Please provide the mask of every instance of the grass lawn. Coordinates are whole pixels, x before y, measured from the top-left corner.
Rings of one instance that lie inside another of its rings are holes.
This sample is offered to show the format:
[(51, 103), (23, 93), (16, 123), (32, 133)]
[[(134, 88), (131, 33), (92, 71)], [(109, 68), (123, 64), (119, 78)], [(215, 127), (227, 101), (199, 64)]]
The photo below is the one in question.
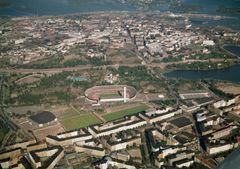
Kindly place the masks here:
[(61, 123), (62, 123), (66, 130), (71, 130), (84, 127), (94, 124), (102, 122), (98, 119), (98, 118), (91, 114), (87, 114), (85, 115), (80, 115), (70, 116), (63, 119), (61, 119)]
[(65, 112), (58, 116), (58, 118), (62, 119), (67, 118), (71, 117), (69, 116), (74, 116), (87, 114), (90, 113), (86, 111), (79, 108), (72, 109), (74, 108), (70, 107), (65, 111)]
[(84, 115), (84, 114), (88, 114), (89, 112), (86, 111), (81, 109), (81, 108), (76, 107), (76, 111), (77, 110), (79, 114)]
[(100, 98), (103, 99), (117, 98), (121, 98), (123, 96), (118, 95), (120, 94), (116, 92), (117, 93), (108, 93), (100, 95)]
[(148, 110), (148, 106), (144, 104), (141, 104), (141, 105), (128, 109), (123, 110), (116, 112), (110, 113), (103, 116), (103, 118), (107, 120), (108, 121), (109, 121), (121, 118), (127, 115), (137, 114), (136, 113), (146, 110), (147, 108)]
[(78, 115), (78, 113), (73, 109), (72, 108), (68, 108), (63, 114), (59, 115), (58, 119), (59, 118), (61, 119), (68, 118), (69, 117)]

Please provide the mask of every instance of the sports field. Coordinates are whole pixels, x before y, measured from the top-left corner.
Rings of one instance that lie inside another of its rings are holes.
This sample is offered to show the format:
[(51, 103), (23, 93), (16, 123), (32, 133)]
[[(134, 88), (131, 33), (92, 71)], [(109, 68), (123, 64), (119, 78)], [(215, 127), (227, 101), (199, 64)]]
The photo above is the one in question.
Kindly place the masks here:
[(63, 119), (61, 122), (64, 126), (66, 130), (71, 130), (84, 127), (94, 124), (102, 122), (93, 115), (92, 114), (88, 114), (86, 115), (80, 115), (74, 116), (67, 118)]
[(93, 124), (99, 123), (101, 122), (97, 117), (92, 114), (85, 111), (84, 111), (77, 109), (69, 108), (68, 110), (61, 115), (59, 116), (59, 120), (66, 130), (71, 130), (79, 128), (86, 127)]
[(102, 116), (105, 120), (109, 121), (121, 118), (127, 115), (130, 115), (135, 114), (139, 112), (143, 111), (149, 108), (146, 104), (141, 104), (135, 107), (123, 110), (116, 112), (110, 113)]
[(117, 92), (115, 93), (108, 93), (100, 95), (101, 100), (102, 99), (107, 99), (116, 98), (120, 98), (123, 96), (119, 96), (121, 95)]

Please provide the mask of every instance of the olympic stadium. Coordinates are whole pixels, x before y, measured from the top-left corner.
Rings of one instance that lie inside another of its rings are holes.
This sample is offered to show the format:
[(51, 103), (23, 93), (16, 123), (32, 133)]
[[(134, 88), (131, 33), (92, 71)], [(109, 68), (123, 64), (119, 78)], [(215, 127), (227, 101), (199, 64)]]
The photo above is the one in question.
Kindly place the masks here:
[(106, 102), (126, 102), (130, 100), (134, 99), (137, 93), (136, 89), (133, 87), (125, 85), (110, 85), (108, 86), (97, 86), (90, 88), (85, 91), (85, 96), (86, 100), (87, 100), (94, 104), (98, 104)]

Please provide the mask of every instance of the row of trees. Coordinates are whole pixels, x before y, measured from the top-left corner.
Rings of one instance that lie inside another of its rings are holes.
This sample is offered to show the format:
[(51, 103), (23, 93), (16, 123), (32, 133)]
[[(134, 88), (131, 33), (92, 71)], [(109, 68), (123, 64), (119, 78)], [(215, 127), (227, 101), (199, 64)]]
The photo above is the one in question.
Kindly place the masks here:
[(21, 94), (17, 97), (11, 99), (11, 103), (13, 104), (17, 102), (19, 102), (21, 104), (34, 104), (51, 103), (62, 103), (69, 102), (75, 99), (76, 97), (76, 96), (70, 93), (64, 92), (55, 92), (57, 91), (49, 93), (44, 94), (40, 94), (24, 93)]

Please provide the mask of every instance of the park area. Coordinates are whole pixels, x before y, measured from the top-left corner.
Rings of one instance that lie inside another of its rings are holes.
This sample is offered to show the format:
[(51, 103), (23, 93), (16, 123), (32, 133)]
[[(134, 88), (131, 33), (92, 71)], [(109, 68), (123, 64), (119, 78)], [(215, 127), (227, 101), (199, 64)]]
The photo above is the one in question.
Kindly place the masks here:
[(132, 103), (130, 104), (124, 104), (112, 107), (107, 110), (105, 108), (102, 113), (94, 112), (92, 111), (94, 110), (87, 110), (80, 107), (76, 106), (69, 105), (65, 110), (60, 113), (60, 111), (57, 115), (57, 117), (59, 121), (67, 132), (67, 130), (72, 130), (81, 128), (89, 126), (89, 125), (100, 124), (100, 123), (115, 120), (121, 118), (125, 116), (132, 115), (142, 111), (144, 111), (150, 107), (146, 104), (142, 103)]

